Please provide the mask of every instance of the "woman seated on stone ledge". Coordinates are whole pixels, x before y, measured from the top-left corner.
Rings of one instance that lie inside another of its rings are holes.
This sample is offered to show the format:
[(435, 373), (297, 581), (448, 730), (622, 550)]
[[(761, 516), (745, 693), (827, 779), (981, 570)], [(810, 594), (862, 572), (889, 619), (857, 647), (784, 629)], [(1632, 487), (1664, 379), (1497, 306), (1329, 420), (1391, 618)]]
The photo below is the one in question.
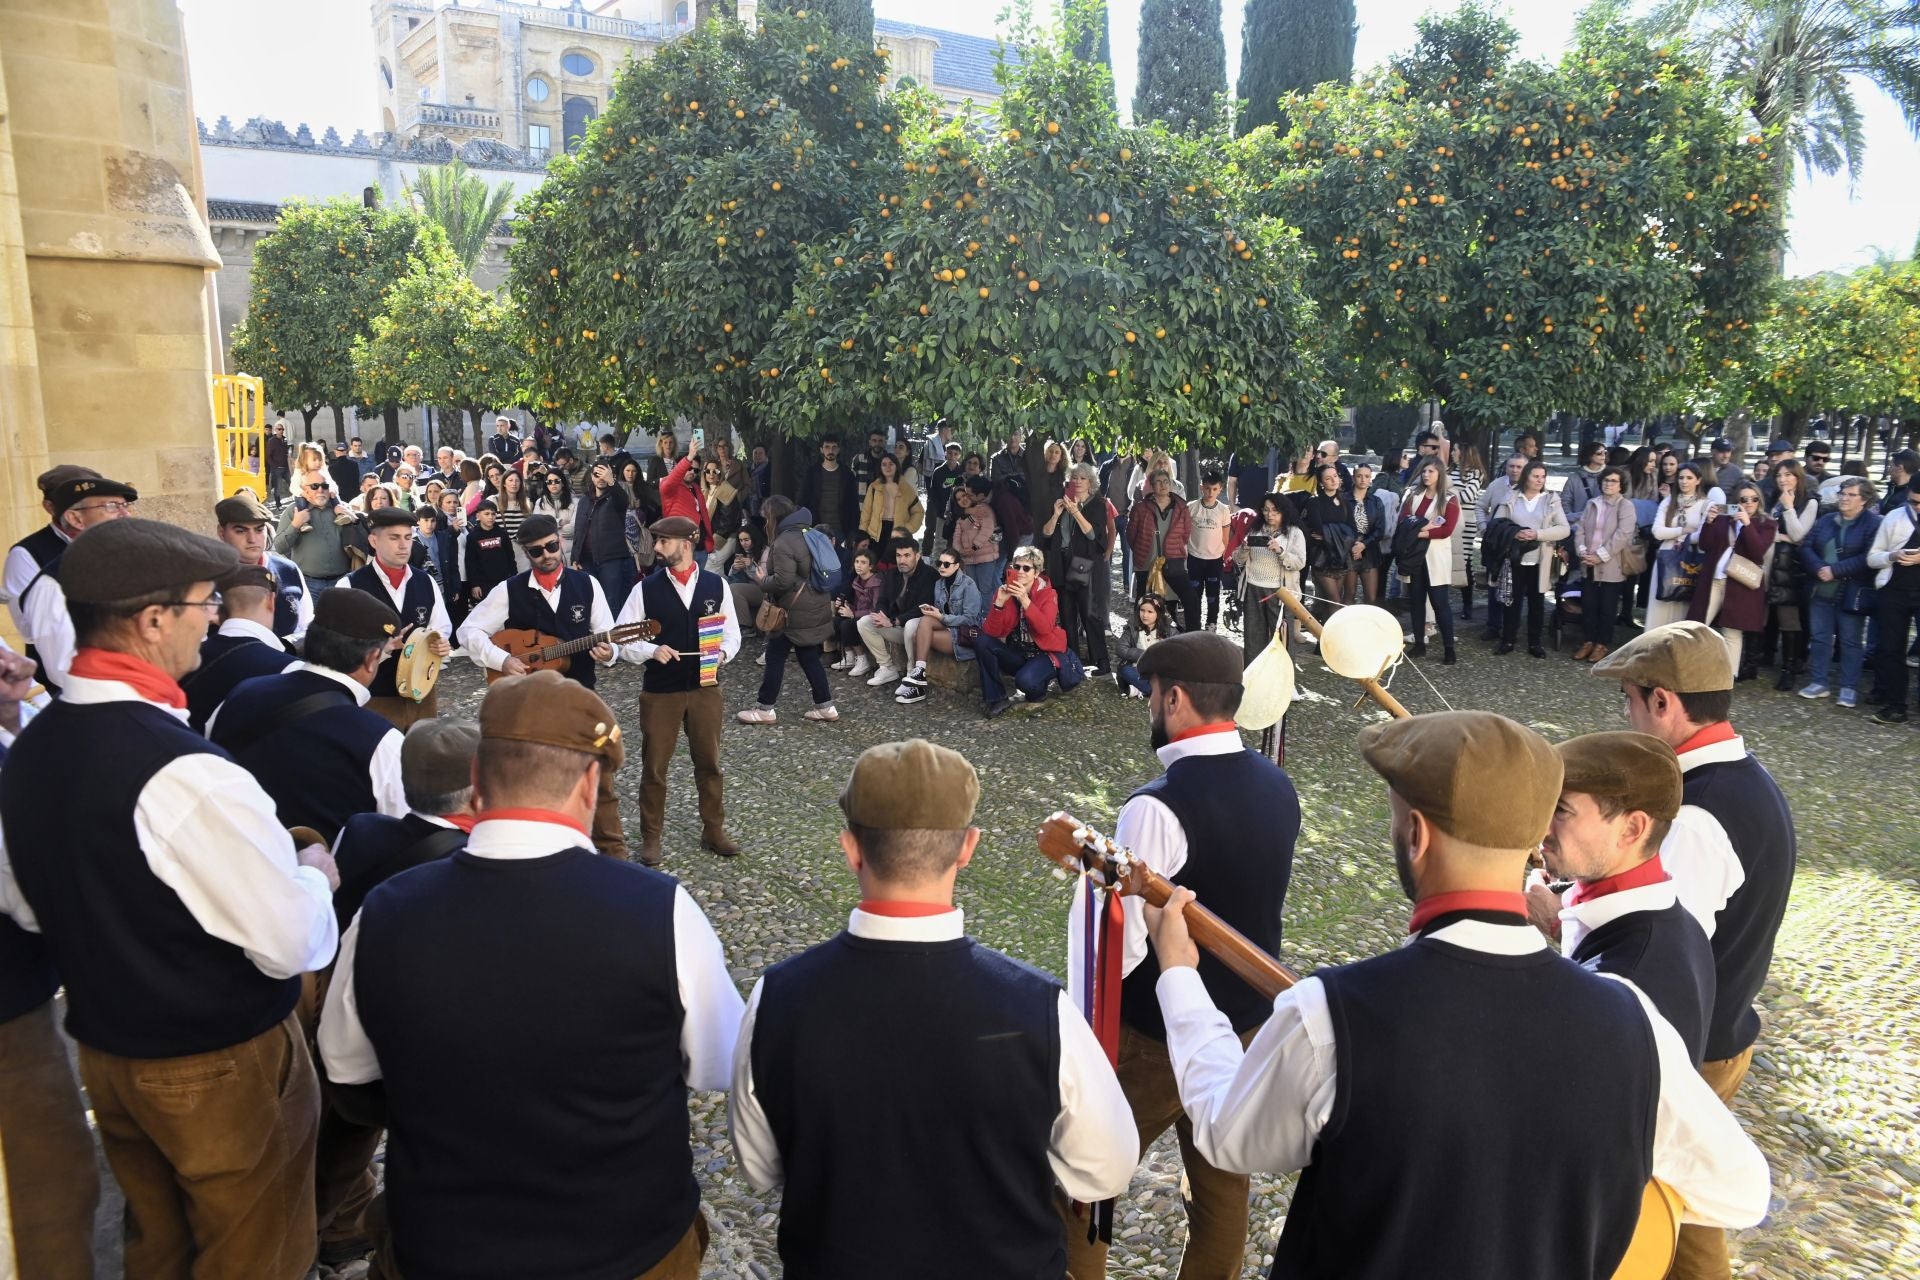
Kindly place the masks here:
[(920, 617), (906, 619), (904, 631), (910, 666), (896, 692), (895, 701), (904, 705), (923, 701), (927, 695), (927, 660), (933, 652), (953, 655), (958, 662), (975, 658), (969, 641), (976, 640), (986, 608), (975, 582), (962, 571), (960, 554), (952, 548), (940, 552), (935, 561), (936, 579), (932, 604), (921, 606)]

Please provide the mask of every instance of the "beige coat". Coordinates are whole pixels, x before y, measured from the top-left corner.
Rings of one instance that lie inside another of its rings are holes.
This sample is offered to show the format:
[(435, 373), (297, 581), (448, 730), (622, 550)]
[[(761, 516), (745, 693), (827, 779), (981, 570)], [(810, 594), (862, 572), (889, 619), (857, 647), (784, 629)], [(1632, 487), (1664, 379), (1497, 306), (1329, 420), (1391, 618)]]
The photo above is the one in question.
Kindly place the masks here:
[(1576, 556), (1595, 555), (1599, 560), (1598, 564), (1585, 567), (1588, 580), (1599, 583), (1617, 583), (1626, 580), (1620, 558), (1637, 535), (1636, 514), (1630, 499), (1618, 498), (1619, 506), (1611, 536), (1602, 543), (1596, 541), (1600, 506), (1608, 500), (1598, 495), (1588, 502), (1582, 513), (1575, 538)]
[[(1557, 494), (1542, 491), (1540, 504), (1534, 511), (1528, 511), (1517, 494), (1508, 494), (1494, 514), (1510, 519), (1522, 528), (1531, 529), (1537, 533), (1539, 550), (1537, 569), (1539, 591), (1544, 593), (1551, 589), (1554, 563), (1552, 544), (1569, 537), (1571, 527), (1562, 508)], [(1516, 579), (1524, 566), (1516, 568)]]

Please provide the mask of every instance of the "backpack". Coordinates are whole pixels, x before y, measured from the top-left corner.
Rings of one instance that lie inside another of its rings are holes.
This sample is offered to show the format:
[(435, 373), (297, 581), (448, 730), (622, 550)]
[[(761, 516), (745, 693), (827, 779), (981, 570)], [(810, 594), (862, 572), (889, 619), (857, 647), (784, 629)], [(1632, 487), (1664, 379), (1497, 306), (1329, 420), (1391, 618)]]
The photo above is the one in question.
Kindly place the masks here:
[(809, 575), (809, 586), (820, 594), (830, 596), (839, 591), (844, 583), (844, 573), (837, 550), (830, 535), (814, 527), (809, 527), (802, 530), (812, 563)]

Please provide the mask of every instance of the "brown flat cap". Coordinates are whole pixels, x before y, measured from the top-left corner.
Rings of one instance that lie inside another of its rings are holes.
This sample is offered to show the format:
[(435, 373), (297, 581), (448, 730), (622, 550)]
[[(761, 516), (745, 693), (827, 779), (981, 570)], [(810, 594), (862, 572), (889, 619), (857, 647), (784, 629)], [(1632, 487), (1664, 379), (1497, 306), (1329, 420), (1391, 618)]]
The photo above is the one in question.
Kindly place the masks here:
[(255, 588), (277, 593), (278, 582), (273, 572), (264, 565), (256, 564), (237, 564), (233, 569), (214, 582), (215, 589), (223, 594), (240, 588)]
[(113, 604), (202, 582), (216, 582), (236, 566), (237, 554), (224, 542), (161, 522), (128, 517), (99, 524), (77, 536), (61, 558), (60, 583), (69, 602), (87, 604)]
[(1156, 675), (1168, 680), (1218, 684), (1241, 684), (1244, 674), (1244, 658), (1240, 645), (1219, 633), (1199, 631), (1176, 634), (1150, 646), (1137, 665), (1139, 675), (1144, 678)]
[(412, 512), (398, 506), (390, 506), (377, 509), (366, 516), (369, 526), (374, 529), (405, 526), (410, 528), (415, 521)]
[(213, 509), (217, 525), (238, 524), (254, 524), (271, 522), (273, 518), (271, 511), (250, 491), (219, 501)]
[(523, 545), (531, 545), (558, 534), (559, 528), (557, 521), (553, 516), (542, 513), (535, 513), (524, 518), (516, 540)]
[(315, 601), (312, 626), (370, 644), (396, 636), (400, 626), (400, 617), (388, 603), (369, 593), (350, 587), (333, 587), (320, 592)]
[(43, 498), (51, 500), (55, 489), (69, 480), (80, 479), (97, 479), (102, 478), (95, 469), (76, 464), (59, 464), (41, 473), (35, 480)]
[(965, 758), (953, 750), (917, 739), (879, 744), (866, 750), (857, 760), (840, 801), (849, 825), (873, 829), (963, 830), (970, 826), (980, 790), (977, 772)]
[(501, 680), (490, 687), (481, 705), (479, 725), (482, 738), (538, 743), (601, 756), (610, 770), (619, 770), (624, 760), (620, 726), (608, 705), (593, 691), (555, 671), (547, 670)]
[(1724, 638), (1713, 628), (1699, 622), (1681, 621), (1654, 628), (1633, 639), (1590, 668), (1593, 676), (1678, 693), (1689, 693), (1732, 690), (1736, 681), (1731, 652)]
[(138, 492), (133, 486), (93, 475), (68, 479), (55, 486), (48, 496), (56, 519), (74, 506), (90, 498), (102, 497), (119, 498), (131, 502), (138, 501)]
[(478, 725), (471, 721), (447, 718), (419, 720), (407, 730), (401, 750), (403, 788), (412, 794), (442, 796), (461, 791), (471, 785), (473, 763), (476, 757), (481, 734)]
[(1623, 802), (1629, 809), (1642, 811), (1659, 820), (1672, 821), (1683, 802), (1683, 775), (1675, 752), (1663, 740), (1630, 730), (1588, 734), (1565, 741), (1556, 747), (1564, 766), (1563, 790)]
[(699, 526), (691, 519), (681, 516), (668, 516), (649, 524), (649, 532), (656, 538), (691, 539), (699, 533)]
[(1484, 848), (1511, 850), (1536, 846), (1548, 829), (1562, 789), (1563, 768), (1559, 754), (1537, 732), (1504, 717), (1485, 711), (1454, 711), (1421, 715), (1370, 726), (1358, 735), (1363, 758), (1405, 802), (1455, 839)]

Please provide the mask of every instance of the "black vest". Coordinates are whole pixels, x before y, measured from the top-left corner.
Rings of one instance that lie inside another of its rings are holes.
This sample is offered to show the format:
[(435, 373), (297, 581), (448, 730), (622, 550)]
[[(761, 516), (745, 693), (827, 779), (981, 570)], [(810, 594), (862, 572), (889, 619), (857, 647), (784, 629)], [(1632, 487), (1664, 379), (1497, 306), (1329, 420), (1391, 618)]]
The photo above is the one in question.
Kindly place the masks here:
[(199, 666), (178, 682), (188, 698), (189, 726), (197, 732), (204, 732), (208, 720), (238, 684), (253, 677), (279, 673), (298, 659), (293, 653), (278, 645), (270, 645), (253, 636), (229, 636), (214, 632), (201, 645)]
[[(583, 571), (563, 569), (559, 580), (558, 609), (550, 607), (529, 573), (516, 575), (507, 582), (508, 613), (506, 626), (543, 632), (564, 641), (583, 638), (592, 634), (593, 580)], [(567, 674), (590, 690), (596, 686), (596, 668), (590, 653), (584, 651), (569, 658)]]
[(1638, 987), (1679, 1034), (1696, 1066), (1703, 1060), (1709, 1014), (1714, 1004), (1715, 978), (1712, 949), (1703, 928), (1678, 902), (1663, 909), (1629, 912), (1585, 934), (1570, 958), (1590, 969), (1625, 978)]
[[(23, 618), (26, 599), (44, 577), (59, 582), (59, 567), (65, 544), (44, 561), (40, 562), (40, 571), (22, 590), (18, 601)], [(26, 641), (23, 654), (35, 663), (37, 679), (41, 685), (56, 695), (60, 692), (60, 685), (51, 678), (34, 642)], [(24, 539), (22, 545), (32, 540)], [(39, 531), (47, 534), (50, 529)]]
[(208, 935), (174, 891), (154, 875), (138, 842), (133, 815), (142, 790), (163, 767), (187, 755), (224, 753), (165, 711), (135, 701), (78, 705), (59, 700), (27, 724), (0, 774), (0, 818), (21, 890), (31, 903), (68, 994), (67, 1028), (77, 1041), (102, 1051), (133, 1058), (168, 1058), (207, 1052), (241, 1043), (275, 1025), (293, 1009), (300, 980), (268, 978), (237, 946)]
[(438, 825), (412, 812), (400, 819), (377, 813), (356, 814), (346, 821), (333, 851), (341, 882), (332, 899), (343, 934), (369, 892), (388, 879), (415, 866), (443, 857), (465, 846), (465, 833)]
[(1797, 860), (1796, 839), (1788, 802), (1766, 769), (1751, 754), (1737, 761), (1697, 765), (1685, 772), (1683, 802), (1703, 809), (1721, 824), (1745, 873), (1744, 881), (1717, 915), (1711, 942), (1715, 968), (1715, 995), (1705, 1043), (1705, 1061), (1719, 1061), (1736, 1056), (1756, 1040), (1760, 1021), (1752, 1004), (1765, 980), (1778, 929), (1784, 916)]
[[(1560, 1277), (1569, 1280), (1608, 1280), (1633, 1235), (1651, 1166), (1660, 1071), (1650, 1025), (1633, 992), (1545, 950), (1517, 956), (1486, 954), (1426, 938), (1387, 955), (1316, 973), (1325, 988), (1335, 1041), (1335, 1098), (1300, 1179), (1275, 1254), (1272, 1277), (1400, 1280), (1404, 1277)], [(1578, 1102), (1578, 1140), (1542, 1142), (1524, 1101), (1543, 1091)]]
[(881, 942), (844, 933), (767, 971), (750, 1043), (755, 1089), (774, 1134), (786, 1175), (778, 1247), (789, 1280), (973, 1280), (984, 1277), (1062, 1277), (1066, 1268), (1062, 1227), (1049, 1206), (1054, 1182), (1047, 1153), (1059, 1105), (1059, 988), (1051, 979), (967, 938), (931, 943)]
[(597, 1280), (637, 1276), (654, 1265), (681, 1239), (698, 1212), (699, 1190), (692, 1173), (673, 921), (675, 882), (662, 874), (575, 848), (538, 859), (489, 861), (461, 852), (393, 877), (369, 894), (361, 911), (354, 977), (362, 1022), (380, 1060), (390, 1115), (386, 1186), (397, 1259), (409, 1280)]
[[(1301, 817), (1295, 789), (1287, 774), (1258, 752), (1244, 750), (1228, 755), (1199, 755), (1180, 758), (1162, 775), (1133, 794), (1157, 798), (1173, 812), (1187, 839), (1187, 861), (1171, 881), (1194, 891), (1200, 901), (1268, 953), (1278, 957), (1282, 939), (1282, 914)], [(1198, 971), (1210, 996), (1238, 1033), (1256, 1026), (1270, 1015), (1272, 1004), (1211, 955), (1203, 952)], [(1161, 970), (1152, 949), (1123, 982), (1121, 1016), (1129, 1026), (1157, 1040), (1165, 1040), (1165, 1029), (1155, 987)]]
[(662, 629), (653, 643), (673, 648), (683, 656), (671, 665), (650, 661), (643, 665), (643, 691), (650, 693), (677, 693), (699, 688), (699, 617), (720, 613), (722, 596), (729, 588), (718, 575), (699, 569), (690, 609), (682, 600), (666, 568), (659, 568), (640, 582), (646, 619), (657, 621)]
[(352, 815), (378, 811), (370, 771), (373, 754), (393, 726), (381, 716), (361, 706), (339, 682), (311, 670), (290, 670), (244, 681), (229, 694), (213, 724), (212, 741), (224, 749), (256, 714), (272, 715), (272, 710), (313, 694), (338, 693), (336, 703), (291, 722), (279, 723), (233, 753), (236, 759), (274, 800), (282, 824), (311, 826), (331, 842)]
[(293, 635), (298, 626), (298, 607), (305, 593), (304, 580), (296, 564), (286, 557), (270, 552), (266, 558), (266, 566), (275, 576), (277, 584), (272, 631), (283, 640)]
[[(438, 589), (427, 574), (415, 571), (408, 577), (402, 592), (402, 605), (398, 610), (402, 632), (409, 627), (427, 628), (431, 622)], [(369, 593), (391, 608), (393, 600), (378, 564), (369, 563), (347, 577), (347, 585)], [(398, 697), (396, 678), (399, 656), (397, 651), (381, 662), (369, 691), (372, 697)]]
[[(54, 995), (59, 983), (43, 938), (15, 924), (11, 918), (0, 914), (0, 1025), (42, 1005)], [(3, 768), (8, 748), (0, 743), (0, 768)]]

